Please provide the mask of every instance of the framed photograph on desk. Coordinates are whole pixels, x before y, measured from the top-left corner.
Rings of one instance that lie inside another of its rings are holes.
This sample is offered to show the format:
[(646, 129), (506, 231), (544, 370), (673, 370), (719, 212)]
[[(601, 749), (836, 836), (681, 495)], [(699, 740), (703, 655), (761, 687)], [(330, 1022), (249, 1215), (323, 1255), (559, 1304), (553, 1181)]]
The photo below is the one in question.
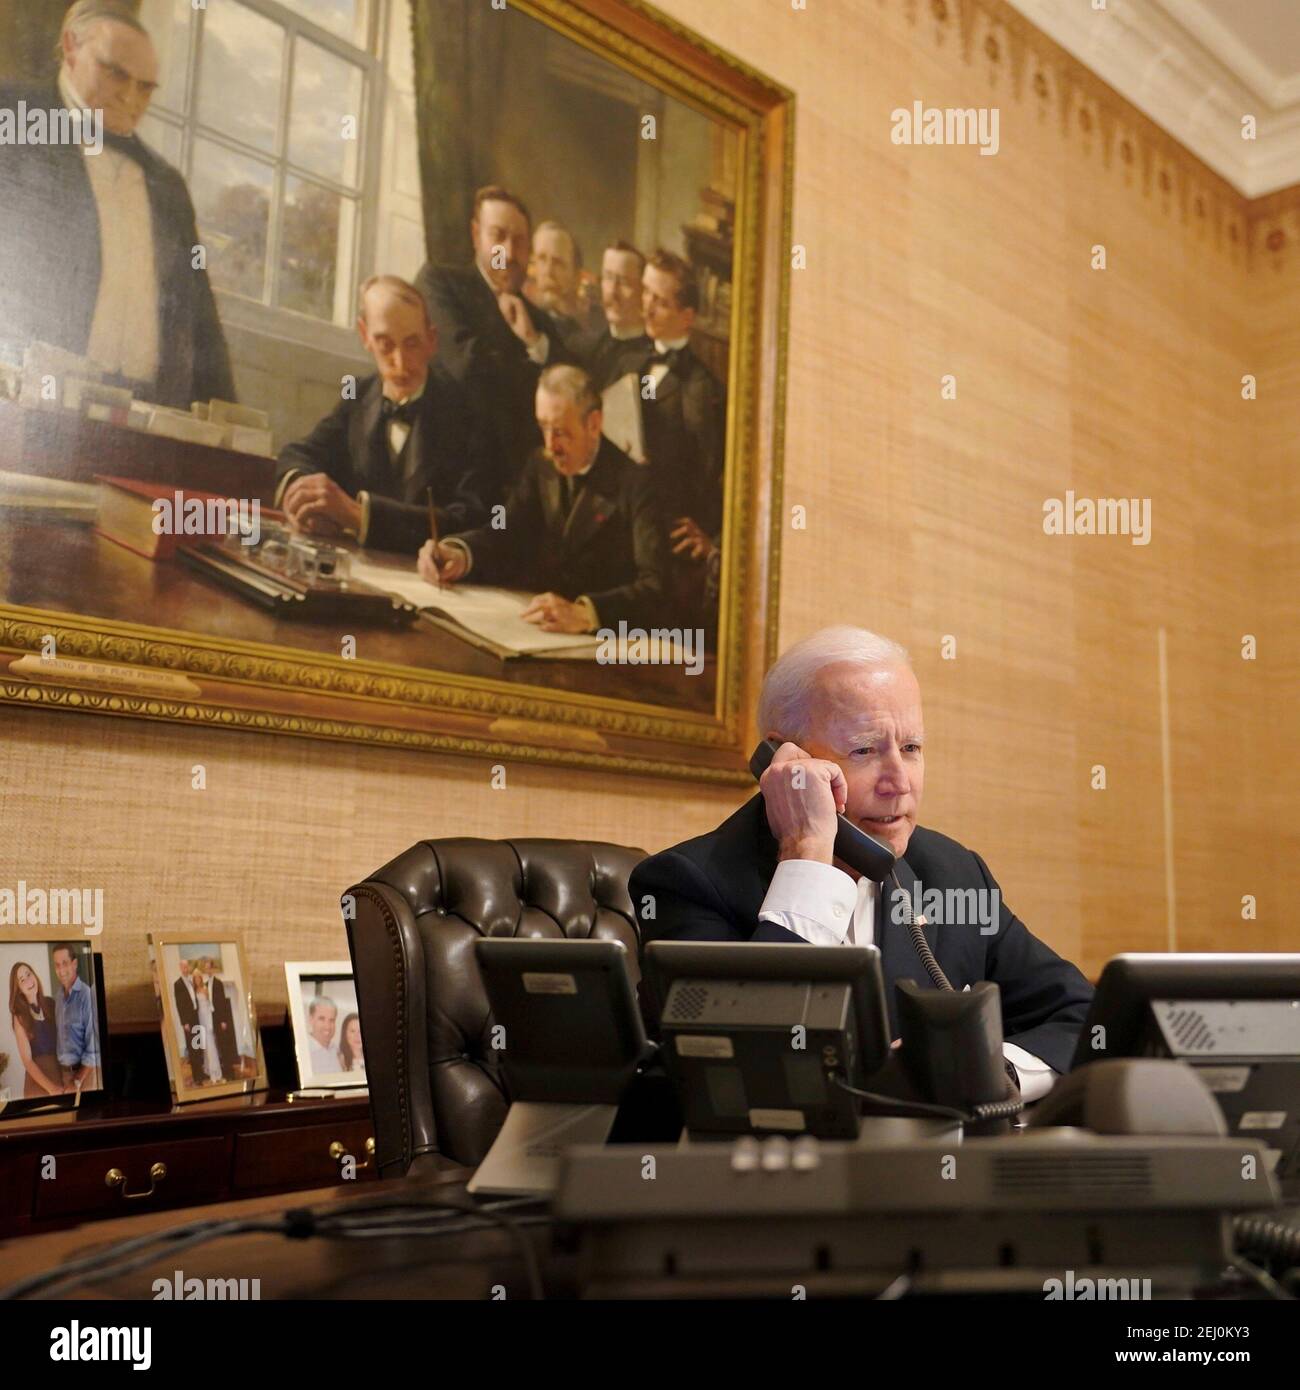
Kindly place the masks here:
[(364, 1089), (366, 1084), (364, 1048), (351, 961), (285, 962), (285, 972), (300, 1088)]
[[(76, 1108), (84, 1097), (103, 1094), (106, 1074), (106, 1019), (101, 962), (84, 937), (33, 939), (9, 933), (0, 936), (0, 976), (5, 982), (5, 1005), (0, 1017), (0, 1115), (12, 1117), (44, 1108)], [(29, 890), (22, 886), (28, 897), (43, 890)]]
[[(232, 0), (197, 8), (182, 0), (139, 0), (122, 42), (153, 51), (160, 84), (137, 128), (99, 155), (29, 146), (0, 152), (0, 181), (22, 194), (0, 204), (0, 702), (743, 785), (756, 692), (777, 628), (787, 305), (790, 273), (794, 95), (640, 0), (330, 0)], [(388, 276), (422, 295), (437, 337), (418, 391), (399, 403), (358, 324), (361, 290)], [(94, 228), (97, 192), (82, 165), (143, 179), (156, 198), (152, 259), (117, 245), (103, 263), (125, 275), (130, 293), (83, 273), (78, 228)], [(298, 552), (280, 536), (260, 550), (253, 503), (352, 550), (352, 599), (395, 598), (383, 613), (329, 600), (331, 576), (279, 572)], [(417, 556), (435, 528), (440, 541), (462, 540), (472, 563), (444, 587), (418, 580)], [(63, 6), (20, 6), (21, 53), (53, 52)], [(57, 109), (69, 90), (44, 63), (24, 76), (26, 101)], [(293, 486), (328, 477), (338, 514), (303, 518)], [(189, 505), (226, 500), (240, 531), (188, 526)], [(595, 425), (567, 460), (545, 409)], [(424, 447), (446, 452), (426, 507)], [(154, 335), (154, 304), (172, 315)]]
[(174, 1100), (180, 1103), (248, 1093), (267, 1088), (266, 1069), (247, 966), (238, 940), (195, 934), (150, 933), (147, 939), (161, 1017), (162, 1038)]

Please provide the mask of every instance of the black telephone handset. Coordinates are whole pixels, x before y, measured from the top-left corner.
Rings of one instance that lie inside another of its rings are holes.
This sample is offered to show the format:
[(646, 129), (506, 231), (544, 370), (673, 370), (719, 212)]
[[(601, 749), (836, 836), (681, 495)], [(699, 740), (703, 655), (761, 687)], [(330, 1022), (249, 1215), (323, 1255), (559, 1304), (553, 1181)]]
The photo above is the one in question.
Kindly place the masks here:
[[(894, 869), (896, 857), (888, 847), (864, 832), (841, 813), (837, 818), (838, 823), (833, 853), (843, 862), (875, 882), (883, 882)], [(771, 763), (780, 746), (771, 740), (763, 740), (755, 749), (749, 763), (751, 772), (758, 781)]]
[[(891, 877), (900, 895), (899, 899), (905, 918), (905, 924), (918, 956), (935, 986), (942, 991), (949, 991), (953, 988), (933, 954), (921, 926), (914, 918), (906, 895), (902, 892), (894, 868), (897, 858), (888, 847), (864, 832), (843, 814), (839, 814), (833, 852), (841, 861), (871, 880), (880, 883)], [(751, 772), (757, 781), (771, 764), (779, 745), (771, 740), (763, 740), (755, 749), (749, 762)]]

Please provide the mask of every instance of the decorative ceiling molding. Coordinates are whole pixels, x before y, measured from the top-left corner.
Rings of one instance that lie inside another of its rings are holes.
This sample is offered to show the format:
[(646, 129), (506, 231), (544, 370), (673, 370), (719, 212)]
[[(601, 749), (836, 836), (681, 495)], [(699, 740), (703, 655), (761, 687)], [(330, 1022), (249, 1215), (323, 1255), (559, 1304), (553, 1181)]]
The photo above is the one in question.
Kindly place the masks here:
[[(1198, 0), (1102, 0), (1105, 9), (1094, 9), (1090, 0), (1007, 0), (1007, 3), (1224, 178), (1246, 198), (1255, 198), (1300, 182), (1300, 74), (1279, 78), (1227, 24)], [(1243, 138), (1243, 117), (1256, 119), (1255, 139)]]

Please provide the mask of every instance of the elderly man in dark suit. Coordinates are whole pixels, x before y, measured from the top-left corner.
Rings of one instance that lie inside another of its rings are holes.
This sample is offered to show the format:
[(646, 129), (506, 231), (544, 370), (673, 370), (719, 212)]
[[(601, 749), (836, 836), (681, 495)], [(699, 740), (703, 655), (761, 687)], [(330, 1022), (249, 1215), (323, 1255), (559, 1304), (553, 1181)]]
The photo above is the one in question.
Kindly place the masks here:
[(559, 329), (545, 309), (528, 303), (522, 293), (529, 263), (531, 218), (521, 199), (503, 187), (489, 186), (476, 192), (471, 230), (475, 261), (468, 267), (424, 266), (415, 283), (427, 302), (441, 341), (442, 362), (451, 376), (478, 401), (491, 421), (495, 486), (485, 501), (494, 505), (517, 478), (528, 456), (541, 443), (532, 403), (543, 367), (573, 360), (563, 346)]
[(665, 549), (648, 473), (603, 436), (600, 399), (588, 374), (580, 368), (562, 365), (546, 369), (536, 392), (536, 415), (546, 452), (533, 455), (509, 496), (499, 526), (490, 525), (425, 546), (419, 557), (419, 573), (432, 582), (453, 582), (467, 577), (483, 583), (540, 591), (522, 616), (548, 631), (580, 633), (626, 625), (648, 627), (665, 622), (663, 580)]
[(486, 480), (481, 428), (463, 390), (437, 367), (438, 338), (421, 295), (408, 283), (394, 276), (376, 276), (364, 283), (357, 328), (379, 371), (355, 383), (337, 407), (305, 439), (286, 447), (280, 454), (277, 497), (294, 529), (320, 535), (347, 534), (370, 548), (415, 554), (430, 534), (427, 494), (432, 491), (438, 531), (466, 529), (481, 520)]
[(187, 410), (195, 400), (235, 399), (229, 358), (207, 272), (193, 264), (198, 238), (193, 207), (181, 174), (143, 144), (134, 132), (157, 87), (158, 65), (152, 41), (130, 7), (121, 0), (78, 0), (65, 17), (61, 39), (62, 64), (56, 85), (0, 88), (0, 109), (103, 112), (103, 149), (85, 141), (0, 147), (0, 336), (17, 351), (38, 340), (90, 359), (110, 383), (128, 386), (140, 398)]
[[(781, 744), (754, 797), (717, 829), (645, 860), (632, 874), (630, 888), (645, 939), (875, 944), (882, 952), (891, 1024), (898, 1033), (893, 985), (903, 978), (934, 989), (906, 930), (907, 912), (898, 895), (941, 905), (925, 913), (930, 947), (954, 989), (988, 979), (1000, 987), (1006, 1059), (1026, 1101), (1045, 1095), (1058, 1073), (1068, 1071), (1093, 990), (1077, 969), (1037, 939), (1003, 903), (999, 887), (979, 855), (942, 834), (916, 824), (924, 785), (924, 736), (919, 687), (902, 647), (861, 629), (842, 627), (820, 631), (784, 653), (766, 676), (758, 710), (761, 733)], [(897, 884), (882, 891), (833, 856), (837, 811), (895, 852)]]

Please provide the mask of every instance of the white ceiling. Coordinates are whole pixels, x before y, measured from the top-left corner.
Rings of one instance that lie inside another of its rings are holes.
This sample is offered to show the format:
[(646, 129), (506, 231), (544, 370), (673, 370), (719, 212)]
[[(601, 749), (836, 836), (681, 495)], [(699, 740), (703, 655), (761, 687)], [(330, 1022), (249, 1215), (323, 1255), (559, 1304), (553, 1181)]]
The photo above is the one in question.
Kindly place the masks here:
[[(1300, 182), (1300, 0), (1104, 0), (1105, 9), (1093, 9), (1093, 0), (1010, 0), (1012, 6), (1250, 198)], [(1254, 140), (1242, 139), (1242, 117), (1254, 115), (1258, 130)]]

